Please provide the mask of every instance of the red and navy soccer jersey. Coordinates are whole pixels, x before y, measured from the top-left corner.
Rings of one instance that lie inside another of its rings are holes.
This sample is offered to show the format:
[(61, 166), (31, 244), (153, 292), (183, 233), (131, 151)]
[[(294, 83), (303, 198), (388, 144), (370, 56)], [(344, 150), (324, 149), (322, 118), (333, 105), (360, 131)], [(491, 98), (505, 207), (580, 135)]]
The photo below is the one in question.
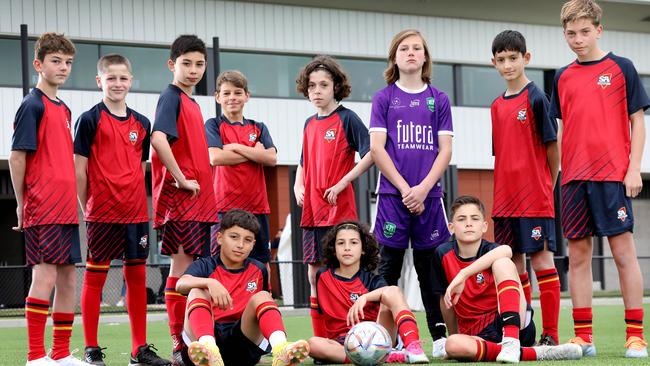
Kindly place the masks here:
[[(214, 171), (214, 187), (217, 203), (218, 212), (225, 212), (234, 208), (244, 209), (254, 214), (269, 214), (270, 210), (268, 202), (263, 165), (252, 161), (248, 161), (236, 165), (226, 166), (215, 166)], [(229, 121), (225, 116), (221, 116), (220, 120), (213, 118), (208, 120), (205, 125), (208, 143), (208, 147), (214, 147), (222, 149), (224, 145), (235, 143), (250, 147), (254, 147), (259, 141), (266, 149), (275, 148), (268, 129), (264, 123), (246, 119), (241, 123)]]
[[(459, 334), (478, 335), (483, 329), (494, 321), (498, 315), (498, 305), (495, 281), (491, 269), (487, 269), (474, 275), (466, 280), (464, 290), (454, 308), (456, 314)], [(449, 284), (462, 269), (469, 266), (477, 259), (498, 246), (497, 244), (482, 240), (476, 256), (471, 258), (462, 258), (459, 254), (457, 241), (447, 242), (436, 248), (433, 266), (436, 272), (433, 283), (434, 293), (444, 295)]]
[(156, 109), (153, 131), (160, 131), (166, 134), (173, 154), (179, 167), (187, 180), (196, 180), (201, 187), (200, 192), (195, 198), (190, 191), (178, 189), (174, 184), (175, 180), (159, 159), (155, 149), (152, 154), (152, 173), (154, 221), (154, 227), (159, 228), (168, 221), (182, 222), (187, 221), (214, 223), (218, 222), (218, 216), (212, 183), (212, 174), (203, 119), (199, 105), (178, 87), (170, 84), (161, 94)]
[(553, 185), (547, 159), (546, 143), (557, 141), (557, 123), (548, 113), (549, 103), (545, 94), (531, 81), (522, 91), (517, 94), (508, 96), (502, 95), (495, 99), (491, 106), (492, 126), (492, 137), (495, 159), (494, 182), (494, 196), (493, 217), (554, 217), (553, 192)]
[(252, 296), (261, 291), (269, 291), (268, 284), (268, 273), (263, 263), (251, 258), (246, 259), (241, 269), (231, 270), (225, 267), (219, 256), (196, 259), (184, 273), (195, 277), (215, 279), (221, 283), (229, 293), (233, 301), (233, 308), (224, 311), (215, 306), (212, 309), (215, 322), (220, 323), (232, 323), (239, 320)]
[(551, 117), (562, 119), (563, 123), (562, 138), (562, 185), (575, 180), (592, 181), (623, 181), (628, 169), (631, 144), (629, 115), (643, 109), (650, 107), (650, 102), (635, 68), (630, 60), (608, 53), (605, 57), (599, 60), (587, 62), (576, 61), (556, 72), (551, 103)]
[(368, 129), (354, 112), (340, 105), (334, 112), (327, 116), (320, 116), (314, 115), (307, 119), (304, 129), (301, 162), (303, 168), (304, 186), (305, 188), (301, 227), (315, 227), (332, 226), (344, 220), (357, 220), (357, 213), (353, 188), (350, 184), (337, 196), (337, 205), (331, 205), (324, 197), (325, 191), (340, 181), (355, 165), (355, 150), (362, 158), (369, 150), (369, 138)]
[[(337, 340), (341, 337), (345, 337), (350, 328), (346, 321), (348, 312), (354, 303), (360, 296), (379, 288), (387, 286), (387, 284), (383, 277), (363, 270), (361, 270), (351, 278), (345, 278), (334, 273), (334, 269), (328, 268), (321, 268), (316, 277), (317, 301), (320, 313), (324, 315), (324, 321), (326, 338)], [(376, 321), (379, 311), (379, 302), (368, 302), (364, 308), (365, 321)]]
[(34, 88), (24, 99), (16, 114), (12, 142), (12, 151), (26, 151), (26, 164), (24, 182), (24, 201), (23, 228), (42, 225), (63, 224), (78, 224), (76, 177), (73, 159), (73, 145), (71, 133), (71, 111), (62, 101), (49, 99), (41, 90)]
[(150, 147), (150, 122), (146, 117), (128, 108), (126, 116), (122, 117), (113, 115), (102, 101), (80, 116), (75, 126), (74, 153), (88, 158), (87, 176), (88, 180), (87, 203), (85, 209), (85, 220), (92, 222), (115, 223), (136, 223), (148, 221), (147, 198), (142, 163), (148, 159)]

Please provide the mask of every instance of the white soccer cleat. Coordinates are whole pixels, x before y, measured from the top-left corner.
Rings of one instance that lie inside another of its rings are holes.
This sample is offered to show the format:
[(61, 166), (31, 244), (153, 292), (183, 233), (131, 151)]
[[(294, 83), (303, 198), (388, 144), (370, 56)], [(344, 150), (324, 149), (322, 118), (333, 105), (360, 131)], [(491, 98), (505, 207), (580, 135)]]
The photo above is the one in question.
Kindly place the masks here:
[(66, 357), (58, 360), (54, 360), (55, 364), (59, 366), (94, 366), (90, 364), (76, 358), (71, 355), (70, 355)]
[(639, 337), (633, 336), (627, 340), (625, 345), (626, 349), (625, 356), (627, 358), (648, 358), (648, 352), (647, 347), (648, 343), (643, 339)]
[(555, 346), (536, 346), (532, 348), (536, 351), (537, 361), (558, 360), (577, 360), (581, 358), (583, 353), (582, 348), (580, 345), (572, 343), (568, 343)]
[(442, 358), (446, 357), (446, 352), (445, 347), (447, 338), (443, 337), (438, 339), (433, 342), (432, 353), (432, 357), (435, 358)]
[(508, 337), (503, 337), (501, 344), (502, 348), (496, 359), (497, 362), (506, 363), (519, 363), (520, 359), (521, 350), (520, 349), (520, 343), (519, 339)]
[(46, 356), (35, 360), (29, 361), (26, 362), (25, 366), (56, 366), (57, 364), (55, 361)]

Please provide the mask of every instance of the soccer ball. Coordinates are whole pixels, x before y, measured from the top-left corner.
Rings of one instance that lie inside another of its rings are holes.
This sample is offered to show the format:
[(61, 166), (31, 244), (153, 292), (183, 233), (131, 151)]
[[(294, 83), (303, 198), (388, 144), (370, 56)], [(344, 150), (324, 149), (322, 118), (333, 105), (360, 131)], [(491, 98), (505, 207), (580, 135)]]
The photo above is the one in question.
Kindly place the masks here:
[(369, 366), (380, 365), (387, 359), (392, 347), (392, 341), (390, 335), (384, 327), (375, 322), (366, 321), (356, 324), (347, 334), (344, 343), (345, 352), (350, 361), (359, 366)]

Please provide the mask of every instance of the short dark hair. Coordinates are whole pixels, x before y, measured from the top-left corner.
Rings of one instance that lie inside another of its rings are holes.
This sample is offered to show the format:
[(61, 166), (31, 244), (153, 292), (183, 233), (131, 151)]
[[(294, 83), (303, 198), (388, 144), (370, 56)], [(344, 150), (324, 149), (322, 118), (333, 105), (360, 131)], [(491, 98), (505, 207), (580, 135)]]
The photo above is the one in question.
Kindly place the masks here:
[(199, 38), (195, 35), (179, 35), (174, 41), (171, 46), (170, 55), (170, 59), (175, 62), (178, 57), (186, 53), (193, 52), (201, 52), (207, 60), (207, 52), (205, 43)]
[(76, 51), (74, 44), (62, 33), (50, 32), (45, 32), (37, 40), (34, 46), (34, 57), (43, 63), (46, 55), (59, 52), (65, 55), (74, 56)]
[(97, 67), (98, 75), (100, 75), (106, 72), (109, 66), (114, 65), (125, 65), (131, 74), (131, 64), (129, 60), (125, 57), (121, 55), (117, 54), (108, 54), (103, 56), (99, 59), (97, 63)]
[(341, 266), (336, 256), (336, 236), (339, 231), (344, 230), (354, 230), (358, 232), (362, 243), (362, 249), (363, 253), (361, 259), (360, 268), (366, 271), (372, 272), (376, 269), (379, 262), (379, 246), (374, 236), (365, 225), (360, 224), (354, 221), (343, 221), (330, 229), (323, 238), (321, 243), (325, 265), (329, 268), (335, 269)]
[(451, 206), (450, 215), (450, 221), (452, 221), (457, 210), (464, 205), (468, 205), (472, 204), (477, 206), (484, 218), (485, 216), (485, 209), (484, 205), (479, 198), (473, 196), (467, 195), (463, 195), (465, 196), (460, 196), (454, 200)]
[(308, 98), (309, 96), (309, 77), (312, 72), (319, 71), (324, 71), (328, 73), (332, 79), (334, 90), (334, 99), (337, 101), (341, 101), (350, 95), (351, 91), (351, 87), (347, 75), (340, 64), (335, 59), (330, 56), (324, 55), (319, 55), (301, 69), (296, 80), (297, 87), (296, 85), (297, 92)]
[(505, 30), (498, 34), (494, 39), (492, 45), (492, 52), (493, 56), (500, 52), (507, 51), (513, 51), (521, 53), (523, 55), (527, 53), (526, 46), (526, 41), (524, 37), (520, 32), (513, 30)]
[(257, 235), (260, 229), (260, 225), (256, 217), (251, 213), (247, 211), (240, 209), (231, 209), (225, 213), (222, 217), (220, 221), (220, 226), (219, 231), (223, 233), (226, 230), (235, 226), (238, 226), (251, 232), (255, 235)]

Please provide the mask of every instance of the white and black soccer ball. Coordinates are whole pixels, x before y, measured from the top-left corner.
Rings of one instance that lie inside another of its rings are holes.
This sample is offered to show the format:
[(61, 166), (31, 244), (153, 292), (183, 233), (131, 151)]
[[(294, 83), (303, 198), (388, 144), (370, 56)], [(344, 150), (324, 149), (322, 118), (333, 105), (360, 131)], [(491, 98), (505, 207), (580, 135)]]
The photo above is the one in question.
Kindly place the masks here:
[(347, 333), (344, 343), (345, 352), (350, 361), (359, 366), (370, 366), (381, 365), (386, 359), (391, 351), (392, 343), (391, 337), (385, 328), (376, 322), (365, 321), (357, 324)]

